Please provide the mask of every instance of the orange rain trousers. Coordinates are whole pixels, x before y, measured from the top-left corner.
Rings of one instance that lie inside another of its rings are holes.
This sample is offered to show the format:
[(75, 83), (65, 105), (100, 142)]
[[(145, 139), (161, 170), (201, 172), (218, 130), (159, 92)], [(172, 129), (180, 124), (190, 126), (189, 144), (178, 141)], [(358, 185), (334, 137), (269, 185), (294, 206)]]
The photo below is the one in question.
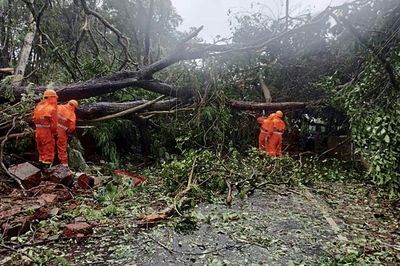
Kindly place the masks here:
[(266, 148), (266, 144), (268, 136), (268, 133), (264, 132), (260, 130), (259, 138), (258, 141), (259, 151), (263, 151), (261, 152), (267, 151)]
[(68, 164), (68, 157), (67, 148), (68, 136), (66, 130), (63, 130), (65, 129), (59, 127), (57, 130), (57, 148), (58, 158), (61, 164)]
[(38, 151), (39, 153), (39, 161), (45, 163), (50, 164), (53, 162), (55, 154), (55, 140), (52, 132), (50, 128), (36, 128), (35, 135), (36, 142)]
[(267, 150), (270, 157), (277, 157), (275, 156), (281, 157), (282, 155), (282, 134), (273, 133), (269, 139), (267, 145)]

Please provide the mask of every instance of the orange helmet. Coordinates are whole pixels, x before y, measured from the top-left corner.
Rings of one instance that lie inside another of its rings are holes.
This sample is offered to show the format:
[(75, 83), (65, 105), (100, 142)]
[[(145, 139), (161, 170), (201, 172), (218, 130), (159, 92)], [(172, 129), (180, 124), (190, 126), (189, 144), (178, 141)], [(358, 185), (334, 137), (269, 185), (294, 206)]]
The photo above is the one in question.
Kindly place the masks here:
[(68, 100), (68, 104), (75, 107), (76, 108), (78, 108), (79, 104), (78, 105), (78, 101), (74, 100), (70, 100), (69, 102)]
[(52, 89), (48, 89), (44, 92), (43, 97), (46, 98), (50, 97), (54, 97), (58, 98), (56, 91)]
[(284, 117), (283, 116), (283, 112), (279, 110), (276, 112), (276, 115), (280, 118)]

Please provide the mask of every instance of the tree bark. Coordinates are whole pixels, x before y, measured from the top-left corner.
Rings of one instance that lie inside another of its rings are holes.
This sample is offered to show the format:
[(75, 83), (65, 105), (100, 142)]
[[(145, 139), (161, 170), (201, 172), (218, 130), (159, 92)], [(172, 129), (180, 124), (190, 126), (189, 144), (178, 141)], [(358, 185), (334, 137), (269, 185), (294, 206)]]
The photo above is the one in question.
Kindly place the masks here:
[(23, 45), (21, 50), (19, 59), (17, 67), (15, 72), (14, 83), (17, 87), (21, 84), (24, 77), (26, 68), (29, 62), (29, 57), (31, 52), (34, 39), (36, 32), (36, 25), (35, 20), (32, 14), (30, 14), (29, 19), (30, 23), (28, 31), (26, 35), (25, 36)]
[(248, 101), (228, 100), (228, 105), (236, 109), (245, 110), (271, 110), (269, 111), (278, 110), (285, 110), (302, 109), (306, 108), (307, 105), (312, 103), (302, 102), (286, 102), (274, 103), (270, 103), (252, 102)]
[[(101, 102), (80, 106), (82, 107), (78, 108), (76, 113), (78, 118), (81, 120), (89, 120), (117, 113), (148, 103), (150, 101), (144, 100), (138, 100), (136, 101), (119, 103), (105, 102)], [(169, 110), (174, 107), (178, 104), (178, 99), (174, 98), (169, 100), (160, 101), (155, 103), (143, 110), (143, 112), (152, 111), (164, 111)]]
[(268, 87), (265, 83), (261, 76), (260, 77), (260, 83), (262, 90), (265, 100), (266, 103), (271, 103), (272, 101), (272, 99), (270, 91)]

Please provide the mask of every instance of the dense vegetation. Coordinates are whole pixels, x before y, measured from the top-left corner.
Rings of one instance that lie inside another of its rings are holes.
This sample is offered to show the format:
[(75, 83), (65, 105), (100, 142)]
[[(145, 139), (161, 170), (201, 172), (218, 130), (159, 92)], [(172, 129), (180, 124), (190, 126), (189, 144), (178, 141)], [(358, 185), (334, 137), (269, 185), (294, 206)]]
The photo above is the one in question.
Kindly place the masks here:
[[(64, 215), (70, 217), (85, 216), (89, 221), (138, 214), (140, 208), (154, 210), (145, 204), (157, 197), (168, 203), (174, 202), (177, 212), (190, 208), (201, 202), (220, 202), (222, 197), (229, 206), (232, 186), (237, 190), (237, 196), (244, 199), (253, 194), (255, 190), (265, 186), (274, 192), (283, 185), (288, 189), (346, 181), (368, 184), (367, 192), (353, 183), (357, 194), (386, 199), (399, 197), (400, 187), (400, 5), (398, 0), (355, 0), (337, 7), (330, 7), (318, 14), (296, 13), (287, 18), (273, 19), (264, 5), (257, 3), (246, 13), (229, 12), (232, 34), (230, 39), (216, 39), (212, 45), (196, 37), (201, 28), (194, 28), (187, 32), (177, 30), (183, 21), (169, 0), (0, 0), (0, 122), (1, 160), (7, 165), (24, 160), (33, 160), (35, 147), (30, 112), (47, 85), (57, 88), (61, 102), (71, 97), (79, 99), (78, 125), (90, 127), (78, 129), (69, 150), (76, 155), (81, 152), (92, 170), (113, 178), (94, 191), (94, 199), (101, 209), (92, 208), (88, 200), (83, 198), (84, 205)], [(267, 112), (279, 110), (278, 103), (283, 104), (288, 130), (285, 136), (287, 155), (278, 160), (263, 158), (256, 149), (258, 126), (254, 120), (264, 108)], [(365, 241), (374, 250), (368, 253), (360, 243), (355, 243), (358, 252), (350, 252), (346, 245), (341, 246), (340, 256), (321, 259), (320, 265), (339, 265), (347, 263), (396, 263), (396, 245), (375, 248), (375, 241), (366, 236)], [(326, 143), (329, 136), (343, 136), (347, 138), (341, 143), (353, 148), (350, 158), (332, 158)], [(113, 174), (115, 169), (140, 172), (149, 177), (148, 186), (140, 189), (131, 186), (130, 181)], [(311, 125), (323, 125), (327, 129), (322, 134), (325, 139), (321, 149), (307, 149), (307, 138), (313, 134)], [(174, 197), (195, 173), (196, 183), (189, 198), (177, 203)], [(179, 230), (196, 227), (196, 223), (209, 219), (183, 215), (174, 225)], [(121, 116), (111, 118), (106, 117), (153, 101), (153, 104)], [(5, 172), (0, 174), (0, 182), (6, 187), (15, 185)], [(272, 103), (265, 103), (262, 86), (267, 86), (272, 96)], [(86, 170), (81, 161), (72, 161), (70, 166), (76, 170)], [(257, 245), (266, 245), (267, 239), (256, 239)], [(245, 105), (239, 108), (233, 104), (234, 99)], [(324, 188), (322, 193), (337, 193)], [(370, 191), (377, 188), (379, 196)], [(254, 107), (261, 102), (264, 107)], [(127, 199), (137, 202), (127, 204)], [(56, 232), (61, 225), (54, 225)]]

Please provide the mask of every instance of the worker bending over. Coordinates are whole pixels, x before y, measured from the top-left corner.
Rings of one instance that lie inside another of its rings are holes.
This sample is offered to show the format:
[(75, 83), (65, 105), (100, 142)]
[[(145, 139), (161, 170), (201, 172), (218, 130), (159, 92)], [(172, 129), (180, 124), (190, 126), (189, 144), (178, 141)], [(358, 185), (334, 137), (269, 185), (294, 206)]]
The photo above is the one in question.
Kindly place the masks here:
[(284, 121), (283, 120), (283, 114), (281, 111), (277, 111), (275, 116), (272, 120), (272, 125), (271, 129), (272, 133), (268, 141), (267, 146), (268, 153), (271, 158), (276, 157), (276, 156), (281, 157), (282, 155), (282, 140), (283, 142), (282, 136), (285, 130), (286, 126)]
[(74, 132), (76, 125), (76, 118), (75, 111), (78, 106), (78, 102), (75, 100), (70, 100), (67, 104), (59, 105), (57, 107), (58, 124), (57, 133), (57, 146), (58, 158), (61, 164), (68, 167), (68, 157), (67, 148), (68, 136)]
[(39, 161), (45, 169), (51, 166), (53, 162), (55, 154), (55, 136), (57, 132), (57, 94), (53, 89), (49, 89), (44, 92), (42, 101), (38, 103), (33, 112), (33, 121), (36, 127), (35, 132), (35, 138), (39, 155)]

